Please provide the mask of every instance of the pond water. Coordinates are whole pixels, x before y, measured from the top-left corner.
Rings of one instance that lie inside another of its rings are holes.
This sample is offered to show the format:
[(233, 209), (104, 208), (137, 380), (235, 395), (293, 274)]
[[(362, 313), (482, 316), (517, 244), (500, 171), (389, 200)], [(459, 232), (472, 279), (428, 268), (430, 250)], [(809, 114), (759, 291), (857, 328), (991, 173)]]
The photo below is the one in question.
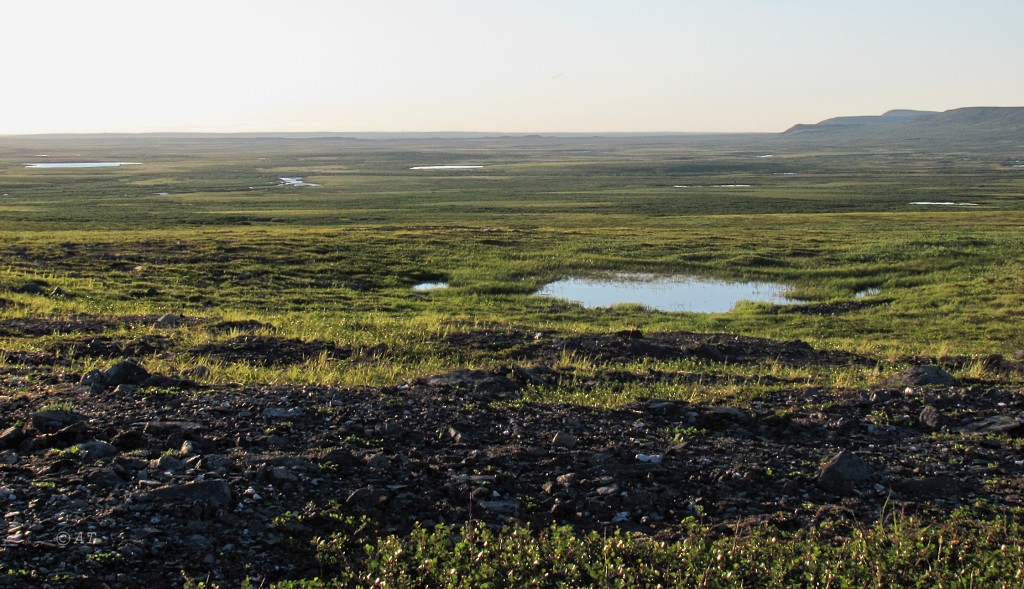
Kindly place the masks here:
[(427, 291), (443, 289), (449, 286), (447, 282), (425, 282), (414, 285), (412, 288), (413, 291)]
[(44, 163), (28, 163), (23, 165), (28, 168), (88, 168), (111, 167), (117, 167), (129, 165), (142, 165), (138, 162), (48, 162)]
[(302, 178), (294, 177), (282, 177), (278, 179), (284, 184), (288, 186), (294, 186), (298, 187), (307, 186), (320, 186), (319, 184), (303, 182)]
[(965, 202), (941, 202), (919, 201), (909, 203), (912, 205), (918, 205), (941, 206), (979, 206), (975, 203)]
[(683, 311), (703, 313), (719, 313), (728, 312), (740, 301), (766, 302), (773, 304), (793, 304), (798, 302), (785, 296), (788, 287), (781, 284), (753, 282), (732, 282), (681, 276), (655, 276), (643, 274), (620, 274), (612, 278), (604, 279), (569, 278), (547, 284), (538, 291), (537, 295), (577, 302), (588, 308), (606, 307), (624, 303), (635, 303), (660, 311)]
[(674, 185), (673, 188), (748, 188), (753, 186), (749, 184), (718, 184), (716, 185)]
[(854, 296), (859, 299), (874, 296), (881, 295), (881, 289), (877, 287), (870, 287), (863, 290), (856, 292)]
[(484, 167), (481, 165), (428, 165), (426, 166), (415, 166), (408, 169), (413, 170), (446, 170), (469, 169), (478, 169)]

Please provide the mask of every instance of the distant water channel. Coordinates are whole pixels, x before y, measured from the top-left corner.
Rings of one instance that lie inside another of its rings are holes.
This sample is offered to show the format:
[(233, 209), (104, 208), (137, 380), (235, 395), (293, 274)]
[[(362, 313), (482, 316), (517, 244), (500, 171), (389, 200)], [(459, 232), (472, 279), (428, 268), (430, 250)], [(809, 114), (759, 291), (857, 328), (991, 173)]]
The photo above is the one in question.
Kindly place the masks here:
[(730, 311), (740, 301), (766, 302), (773, 304), (793, 304), (798, 302), (785, 296), (788, 287), (781, 284), (757, 282), (730, 282), (682, 276), (659, 277), (640, 274), (622, 274), (606, 279), (570, 278), (550, 283), (541, 288), (536, 294), (580, 303), (587, 308), (607, 307), (624, 303), (635, 303), (660, 311), (682, 311), (702, 313), (721, 313)]

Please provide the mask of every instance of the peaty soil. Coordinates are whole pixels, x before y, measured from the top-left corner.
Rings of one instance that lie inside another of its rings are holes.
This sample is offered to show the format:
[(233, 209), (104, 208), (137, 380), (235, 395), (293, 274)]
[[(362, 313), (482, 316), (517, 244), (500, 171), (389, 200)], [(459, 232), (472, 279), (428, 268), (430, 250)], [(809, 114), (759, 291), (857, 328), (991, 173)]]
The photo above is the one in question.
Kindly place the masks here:
[[(491, 370), (462, 370), (385, 387), (211, 386), (151, 375), (145, 386), (107, 386), (94, 375), (71, 374), (43, 353), (3, 372), (0, 420), (0, 503), (3, 509), (0, 586), (177, 586), (184, 575), (236, 587), (246, 576), (260, 582), (328, 575), (315, 558), (312, 541), (345, 529), (344, 518), (368, 516), (377, 533), (407, 533), (414, 525), (457, 524), (472, 520), (494, 525), (561, 523), (585, 530), (623, 529), (670, 539), (684, 534), (692, 517), (722, 534), (765, 524), (785, 531), (829, 523), (875, 522), (895, 513), (940, 518), (963, 506), (984, 505), (999, 510), (1023, 506), (1022, 390), (998, 381), (949, 382), (935, 369), (910, 371), (897, 383), (869, 390), (821, 390), (800, 385), (734, 406), (646, 398), (613, 410), (526, 402), (533, 388), (559, 379), (548, 360), (566, 350), (612, 359), (700, 357), (710, 362), (755, 363), (766, 358), (795, 364), (873, 362), (865, 357), (816, 350), (806, 344), (719, 335), (618, 333), (542, 341), (519, 334), (480, 332), (448, 344), (498, 351), (512, 347), (528, 362)], [(278, 365), (328, 350), (318, 341), (304, 348), (292, 340), (244, 336), (222, 350)], [(594, 379), (643, 382), (653, 376), (609, 370)], [(80, 340), (104, 351), (116, 351), (121, 341)]]

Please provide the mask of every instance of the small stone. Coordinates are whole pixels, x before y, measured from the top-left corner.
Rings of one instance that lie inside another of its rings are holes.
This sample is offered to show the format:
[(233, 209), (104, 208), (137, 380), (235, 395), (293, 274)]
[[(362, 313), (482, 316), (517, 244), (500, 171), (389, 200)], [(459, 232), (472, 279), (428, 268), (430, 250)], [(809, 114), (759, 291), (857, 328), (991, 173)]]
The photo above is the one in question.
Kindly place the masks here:
[(4, 451), (0, 453), (0, 464), (9, 465), (14, 465), (18, 463), (19, 459), (18, 455), (13, 451)]
[(894, 489), (911, 495), (932, 498), (955, 499), (963, 492), (963, 485), (956, 479), (946, 476), (936, 476), (902, 481), (893, 484)]
[(82, 453), (82, 459), (85, 461), (91, 461), (111, 457), (116, 455), (120, 452), (117, 447), (108, 443), (100, 441), (89, 441), (75, 445)]
[(558, 476), (555, 481), (562, 486), (566, 488), (572, 487), (577, 481), (579, 477), (576, 473), (571, 472)]
[(900, 373), (897, 377), (900, 382), (907, 385), (920, 386), (936, 385), (937, 386), (955, 386), (956, 382), (955, 378), (947, 372), (936, 366), (928, 365), (914, 366), (907, 369)]
[(940, 427), (942, 419), (942, 414), (938, 409), (930, 405), (926, 405), (919, 414), (919, 422), (928, 427), (933, 429), (937, 429)]
[(844, 450), (824, 464), (817, 478), (818, 485), (825, 490), (840, 495), (851, 495), (857, 486), (869, 480), (872, 475), (871, 468), (858, 457), (847, 450)]
[(615, 494), (619, 492), (619, 486), (613, 483), (613, 484), (605, 486), (600, 487), (596, 489), (596, 494), (603, 496), (610, 496)]
[(89, 371), (83, 375), (79, 382), (79, 384), (88, 386), (97, 385), (101, 387), (105, 387), (107, 383), (106, 374), (102, 371), (94, 369)]
[(0, 449), (5, 448), (13, 448), (19, 444), (25, 437), (24, 427), (20, 426), (11, 426), (0, 432)]
[(738, 421), (745, 421), (749, 419), (747, 413), (740, 409), (732, 407), (712, 407), (707, 412), (708, 416), (723, 418)]
[(366, 487), (355, 490), (351, 493), (346, 500), (346, 505), (351, 505), (366, 508), (378, 507), (388, 502), (389, 498), (389, 493), (383, 489), (371, 487)]
[(154, 464), (150, 467), (159, 472), (167, 472), (176, 473), (184, 471), (185, 467), (185, 463), (181, 460), (173, 456), (167, 455), (161, 457), (153, 463)]
[(324, 454), (320, 460), (327, 464), (346, 467), (355, 465), (358, 461), (358, 459), (352, 452), (347, 449), (341, 448), (337, 448), (329, 451)]
[(114, 488), (124, 484), (125, 480), (121, 477), (112, 469), (103, 469), (89, 474), (85, 477), (86, 482), (104, 488)]
[(303, 413), (301, 408), (294, 407), (296, 408), (268, 408), (263, 411), (263, 416), (272, 419), (288, 419), (300, 417)]
[(58, 410), (46, 410), (37, 412), (31, 414), (31, 421), (34, 428), (45, 433), (55, 432), (78, 422), (84, 422), (87, 418), (83, 415), (72, 411)]
[(501, 514), (512, 515), (518, 512), (519, 508), (519, 502), (512, 500), (499, 500), (495, 501), (479, 501), (479, 506), (486, 510)]
[(193, 380), (201, 380), (207, 378), (211, 375), (211, 371), (207, 366), (199, 365), (182, 371), (181, 376), (186, 379)]
[(553, 446), (565, 448), (570, 450), (575, 448), (576, 444), (576, 440), (573, 435), (563, 431), (558, 431), (553, 437), (551, 442)]
[(456, 444), (466, 443), (466, 438), (463, 433), (453, 427), (449, 427), (447, 431), (447, 436), (450, 440)]
[(641, 454), (636, 454), (635, 458), (639, 461), (644, 463), (648, 463), (657, 465), (662, 463), (663, 459), (663, 455), (650, 455), (639, 453)]
[(28, 294), (37, 295), (41, 294), (45, 292), (43, 286), (37, 283), (33, 282), (29, 282), (15, 289), (14, 292), (24, 294)]
[(286, 467), (279, 466), (271, 468), (268, 474), (268, 478), (273, 482), (278, 483), (294, 483), (299, 481), (300, 479)]
[(364, 458), (365, 463), (372, 468), (377, 469), (385, 469), (391, 466), (391, 460), (382, 452), (378, 452)]
[(151, 375), (143, 367), (133, 360), (125, 360), (115, 364), (115, 365), (105, 371), (106, 385), (115, 387), (120, 384), (131, 384), (138, 385), (145, 381)]
[(1021, 419), (1003, 415), (995, 415), (975, 421), (961, 428), (961, 433), (982, 434), (994, 434), (1019, 435), (1024, 434), (1024, 424)]
[(183, 317), (173, 314), (166, 314), (161, 316), (155, 321), (154, 326), (160, 328), (169, 328), (178, 327), (182, 322)]
[(138, 498), (143, 501), (172, 504), (206, 503), (223, 507), (230, 506), (234, 497), (230, 485), (224, 480), (207, 480), (199, 482), (161, 487), (143, 494)]

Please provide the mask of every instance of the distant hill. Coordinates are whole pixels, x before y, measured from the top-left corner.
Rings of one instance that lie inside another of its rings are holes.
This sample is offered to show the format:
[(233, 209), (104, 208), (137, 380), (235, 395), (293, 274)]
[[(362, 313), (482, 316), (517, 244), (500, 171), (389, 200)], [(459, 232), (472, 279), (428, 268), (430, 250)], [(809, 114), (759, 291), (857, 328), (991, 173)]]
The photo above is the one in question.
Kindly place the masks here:
[(816, 124), (798, 124), (783, 133), (785, 139), (796, 142), (825, 143), (836, 145), (907, 145), (922, 146), (933, 145), (938, 148), (965, 147), (1005, 147), (1024, 148), (1024, 107), (969, 107), (940, 112), (908, 110), (893, 110), (877, 116), (853, 116), (832, 118)]

